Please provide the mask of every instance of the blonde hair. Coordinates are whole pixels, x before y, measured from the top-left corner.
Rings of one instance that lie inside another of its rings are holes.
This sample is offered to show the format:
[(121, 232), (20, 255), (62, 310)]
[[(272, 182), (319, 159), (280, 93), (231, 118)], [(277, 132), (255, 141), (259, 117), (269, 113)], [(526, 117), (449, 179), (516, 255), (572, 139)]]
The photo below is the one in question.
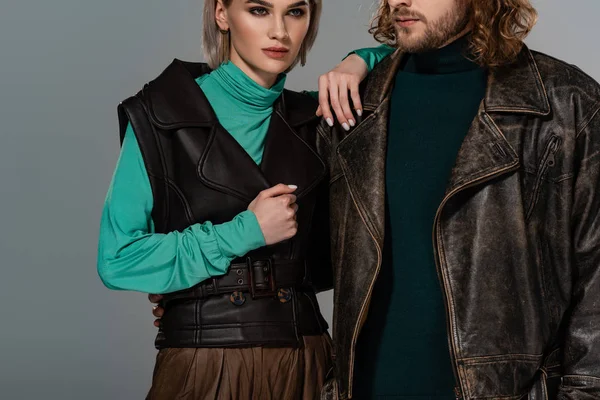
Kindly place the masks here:
[[(537, 21), (537, 12), (529, 0), (470, 0), (469, 5), (469, 18), (472, 28), (470, 38), (470, 50), (475, 62), (483, 66), (494, 67), (509, 63), (516, 59), (523, 46), (523, 41)], [(377, 41), (394, 46), (396, 45), (396, 32), (392, 12), (386, 0), (381, 0), (378, 10), (372, 21), (369, 31)]]
[[(221, 31), (215, 20), (216, 7), (218, 0), (204, 0), (203, 23), (203, 49), (206, 61), (211, 68), (215, 69), (221, 64), (229, 60), (230, 52), (230, 31)], [(290, 70), (300, 62), (303, 67), (306, 63), (307, 54), (312, 47), (315, 41), (317, 36), (322, 7), (322, 0), (309, 0), (310, 14), (309, 28), (302, 44), (297, 58), (288, 69)], [(229, 7), (233, 0), (221, 0), (224, 7)]]

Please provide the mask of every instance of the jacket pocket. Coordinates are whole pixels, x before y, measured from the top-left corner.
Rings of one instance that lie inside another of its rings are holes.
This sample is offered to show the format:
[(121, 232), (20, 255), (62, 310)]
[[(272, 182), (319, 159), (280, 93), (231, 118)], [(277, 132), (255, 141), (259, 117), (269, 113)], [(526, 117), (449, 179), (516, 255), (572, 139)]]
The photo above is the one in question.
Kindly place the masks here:
[(538, 201), (544, 182), (549, 172), (556, 164), (556, 159), (555, 157), (561, 145), (561, 138), (553, 134), (546, 148), (536, 175), (526, 215), (526, 221), (528, 221)]

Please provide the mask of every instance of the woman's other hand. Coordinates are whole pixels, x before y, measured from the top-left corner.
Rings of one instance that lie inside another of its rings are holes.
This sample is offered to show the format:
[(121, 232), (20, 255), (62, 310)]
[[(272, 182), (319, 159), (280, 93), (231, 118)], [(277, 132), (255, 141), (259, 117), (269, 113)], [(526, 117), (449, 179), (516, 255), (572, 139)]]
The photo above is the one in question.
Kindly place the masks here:
[(292, 194), (298, 187), (290, 185), (279, 184), (271, 188), (262, 191), (250, 204), (248, 209), (255, 214), (263, 234), (266, 244), (269, 245), (277, 243), (295, 236), (297, 232), (296, 212), (298, 208), (296, 201), (296, 196)]

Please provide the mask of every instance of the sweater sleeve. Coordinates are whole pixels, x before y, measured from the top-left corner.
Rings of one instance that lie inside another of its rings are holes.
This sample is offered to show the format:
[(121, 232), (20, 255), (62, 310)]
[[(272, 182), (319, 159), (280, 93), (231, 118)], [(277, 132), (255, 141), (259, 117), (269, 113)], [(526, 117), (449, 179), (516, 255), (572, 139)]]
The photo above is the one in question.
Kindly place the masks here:
[(356, 54), (364, 60), (367, 65), (368, 71), (371, 72), (376, 65), (380, 62), (386, 57), (395, 51), (395, 48), (388, 45), (383, 44), (377, 47), (357, 49), (351, 52), (345, 57), (347, 57), (352, 54)]
[(131, 290), (149, 293), (166, 293), (189, 288), (211, 277), (226, 273), (232, 260), (266, 244), (255, 214), (247, 210), (237, 215), (232, 221), (215, 225), (208, 221), (192, 225), (180, 232), (175, 231), (164, 234), (154, 232), (154, 225), (151, 216), (153, 205), (152, 191), (141, 152), (131, 125), (128, 125), (118, 162), (106, 197), (100, 225), (97, 265), (99, 275), (106, 287), (117, 290)]

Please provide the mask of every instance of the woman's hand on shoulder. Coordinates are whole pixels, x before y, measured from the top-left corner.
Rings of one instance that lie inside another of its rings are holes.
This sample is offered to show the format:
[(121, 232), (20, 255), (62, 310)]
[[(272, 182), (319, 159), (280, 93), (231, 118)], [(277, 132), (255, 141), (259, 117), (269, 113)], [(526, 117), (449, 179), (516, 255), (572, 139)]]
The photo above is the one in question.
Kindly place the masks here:
[[(363, 59), (355, 54), (352, 54), (330, 71), (320, 76), (319, 81), (319, 107), (317, 111), (317, 115), (322, 116), (331, 127), (334, 123), (332, 110), (341, 126), (347, 131), (352, 127), (356, 125), (356, 119), (352, 111), (353, 108), (358, 116), (362, 116), (362, 106), (359, 91), (360, 82), (367, 76), (368, 72), (367, 65)], [(352, 102), (352, 107), (350, 104), (350, 99)]]

